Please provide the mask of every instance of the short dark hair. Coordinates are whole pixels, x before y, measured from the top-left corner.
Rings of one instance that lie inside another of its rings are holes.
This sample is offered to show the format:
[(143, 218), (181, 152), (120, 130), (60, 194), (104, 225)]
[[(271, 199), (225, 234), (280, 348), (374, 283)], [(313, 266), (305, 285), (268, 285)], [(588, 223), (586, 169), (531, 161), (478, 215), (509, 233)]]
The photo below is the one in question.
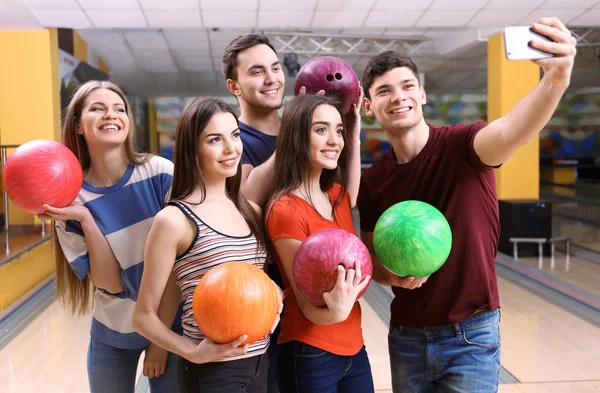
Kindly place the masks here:
[(249, 35), (239, 36), (231, 41), (227, 46), (224, 51), (222, 59), (222, 70), (225, 78), (234, 80), (237, 79), (237, 73), (236, 69), (237, 65), (237, 60), (239, 53), (254, 46), (263, 44), (266, 45), (274, 51), (277, 56), (277, 52), (267, 36), (260, 34), (247, 34)]
[(419, 74), (417, 66), (409, 56), (393, 51), (385, 51), (375, 56), (368, 61), (362, 76), (362, 85), (364, 90), (364, 94), (366, 98), (370, 99), (369, 90), (374, 81), (375, 77), (382, 75), (388, 71), (395, 68), (406, 67), (411, 70), (417, 79), (417, 84), (419, 79)]

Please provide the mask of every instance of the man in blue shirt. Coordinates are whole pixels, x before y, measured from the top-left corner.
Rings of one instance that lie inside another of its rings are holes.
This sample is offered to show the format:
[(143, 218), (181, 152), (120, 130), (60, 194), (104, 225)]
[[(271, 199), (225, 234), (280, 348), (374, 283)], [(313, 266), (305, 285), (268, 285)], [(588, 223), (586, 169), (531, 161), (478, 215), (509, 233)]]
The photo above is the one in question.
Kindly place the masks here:
[(243, 173), (241, 189), (243, 195), (248, 199), (260, 205), (264, 202), (267, 196), (268, 188), (273, 171), (274, 155), (277, 135), (279, 134), (279, 122), (278, 111), (282, 106), (285, 82), (285, 76), (275, 50), (265, 35), (252, 34), (236, 38), (225, 48), (222, 65), (223, 71), (227, 80), (227, 87), (238, 99), (241, 109), (241, 113), (239, 125), (244, 149), (242, 160), (242, 169)]
[[(227, 87), (237, 98), (241, 108), (239, 124), (243, 146), (241, 193), (248, 199), (260, 205), (266, 201), (270, 182), (274, 171), (274, 164), (276, 141), (280, 126), (278, 112), (283, 102), (285, 79), (277, 53), (265, 35), (252, 34), (235, 38), (226, 48), (223, 55), (222, 68), (227, 81)], [(269, 358), (268, 393), (278, 393), (277, 378), (277, 340), (279, 333), (279, 326), (271, 337), (272, 344), (268, 350)], [(269, 260), (267, 271), (272, 280), (283, 289), (283, 282), (274, 260)]]

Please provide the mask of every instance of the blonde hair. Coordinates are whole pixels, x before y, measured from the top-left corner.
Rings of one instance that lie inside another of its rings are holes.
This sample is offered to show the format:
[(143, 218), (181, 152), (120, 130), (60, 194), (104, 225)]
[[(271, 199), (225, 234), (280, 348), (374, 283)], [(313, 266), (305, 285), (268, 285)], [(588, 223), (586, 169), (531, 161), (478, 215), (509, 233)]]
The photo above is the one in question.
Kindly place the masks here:
[[(82, 135), (77, 132), (78, 126), (86, 99), (93, 92), (100, 89), (107, 89), (117, 94), (123, 101), (129, 121), (129, 131), (124, 146), (126, 155), (129, 161), (137, 165), (147, 162), (151, 156), (147, 154), (137, 152), (135, 148), (135, 124), (129, 103), (120, 88), (111, 82), (94, 80), (81, 85), (74, 94), (66, 110), (62, 131), (63, 144), (72, 151), (78, 159), (84, 172), (88, 170), (91, 164), (91, 159), (87, 143)], [(57, 295), (59, 302), (69, 309), (72, 313), (82, 315), (91, 311), (93, 286), (88, 276), (80, 280), (71, 268), (60, 245), (56, 231), (55, 223), (52, 222), (52, 236), (53, 250), (55, 258)]]

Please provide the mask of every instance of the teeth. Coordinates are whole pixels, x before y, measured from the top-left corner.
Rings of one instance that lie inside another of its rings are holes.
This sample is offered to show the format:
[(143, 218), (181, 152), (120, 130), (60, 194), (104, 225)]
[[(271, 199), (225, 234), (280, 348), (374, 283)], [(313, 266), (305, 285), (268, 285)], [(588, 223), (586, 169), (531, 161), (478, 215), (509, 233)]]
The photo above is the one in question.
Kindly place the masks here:
[(337, 152), (335, 151), (323, 151), (324, 154), (329, 157), (334, 158), (337, 156)]
[(222, 161), (223, 164), (227, 164), (226, 165), (235, 163), (235, 159), (232, 159), (228, 160)]
[(117, 126), (113, 125), (107, 125), (103, 127), (103, 130), (107, 131), (108, 130), (116, 130), (114, 131), (118, 130)]
[(277, 90), (275, 89), (273, 90), (264, 91), (263, 94), (269, 95), (276, 94), (277, 92)]
[(409, 111), (410, 108), (408, 107), (403, 108), (397, 109), (392, 111), (392, 113), (401, 113)]

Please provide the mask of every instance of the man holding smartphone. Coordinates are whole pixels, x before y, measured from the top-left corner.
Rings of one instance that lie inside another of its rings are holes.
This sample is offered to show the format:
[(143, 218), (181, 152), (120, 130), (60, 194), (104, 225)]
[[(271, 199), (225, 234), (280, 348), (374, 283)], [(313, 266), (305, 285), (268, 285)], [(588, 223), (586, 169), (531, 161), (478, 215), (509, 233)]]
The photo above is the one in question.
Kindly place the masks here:
[[(393, 52), (385, 52), (371, 58), (361, 78), (365, 94), (363, 106), (367, 114), (374, 115), (390, 140), (392, 148), (363, 174), (358, 200), (363, 241), (372, 252), (374, 264), (373, 280), (392, 287), (395, 297), (391, 306), (390, 332), (388, 336), (393, 392), (497, 392), (500, 363), (500, 310), (495, 264), (499, 233), (498, 206), (495, 185), (494, 169), (503, 164), (517, 149), (536, 137), (550, 119), (569, 84), (576, 51), (576, 41), (565, 26), (556, 18), (543, 18), (532, 25), (532, 30), (554, 41), (532, 40), (530, 46), (555, 56), (533, 61), (544, 70), (544, 75), (537, 86), (517, 103), (507, 115), (488, 124), (480, 123), (442, 127), (429, 126), (424, 120), (422, 107), (426, 102), (425, 90), (419, 84), (417, 67), (409, 57)], [(373, 233), (376, 222), (386, 209), (398, 202), (411, 199), (421, 200), (433, 205), (445, 215), (453, 232), (452, 250), (446, 263), (433, 275), (421, 278), (394, 276), (381, 265), (373, 251)]]

